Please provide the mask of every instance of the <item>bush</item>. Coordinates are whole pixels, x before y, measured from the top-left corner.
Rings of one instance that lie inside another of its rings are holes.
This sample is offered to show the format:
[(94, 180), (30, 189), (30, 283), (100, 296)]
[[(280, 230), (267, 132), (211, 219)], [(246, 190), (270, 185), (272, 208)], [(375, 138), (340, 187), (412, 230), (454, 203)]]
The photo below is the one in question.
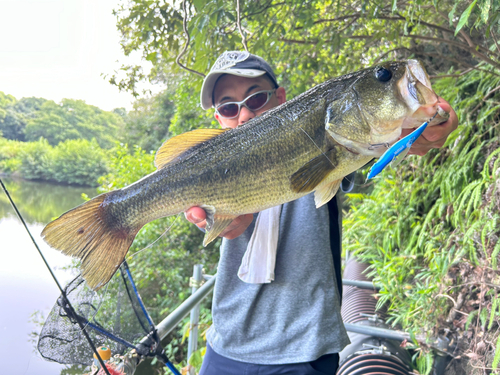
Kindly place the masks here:
[(19, 170), (21, 163), (19, 156), (25, 144), (25, 143), (17, 141), (13, 141), (0, 137), (0, 173), (13, 173)]
[(151, 153), (147, 153), (138, 146), (134, 146), (133, 154), (129, 153), (127, 144), (117, 144), (109, 153), (109, 174), (103, 175), (97, 180), (101, 186), (100, 190), (104, 192), (124, 187), (136, 181), (155, 170), (154, 163), (154, 155)]
[(38, 141), (25, 143), (20, 153), (21, 166), (19, 170), (23, 178), (39, 180), (51, 180), (51, 160), (53, 157), (53, 149), (49, 144), (47, 140), (40, 138)]
[(92, 186), (97, 186), (99, 177), (107, 173), (107, 151), (101, 149), (96, 140), (89, 141), (81, 139), (64, 141), (53, 147), (43, 137), (34, 142), (20, 142), (0, 138), (0, 172), (12, 174), (18, 172), (24, 179), (53, 181), (61, 183)]
[(94, 138), (90, 141), (83, 139), (77, 140), (69, 140), (59, 143), (53, 150), (52, 158), (50, 167), (51, 171), (51, 178), (58, 182), (82, 185), (91, 185), (96, 186), (98, 178), (107, 172), (107, 155)]

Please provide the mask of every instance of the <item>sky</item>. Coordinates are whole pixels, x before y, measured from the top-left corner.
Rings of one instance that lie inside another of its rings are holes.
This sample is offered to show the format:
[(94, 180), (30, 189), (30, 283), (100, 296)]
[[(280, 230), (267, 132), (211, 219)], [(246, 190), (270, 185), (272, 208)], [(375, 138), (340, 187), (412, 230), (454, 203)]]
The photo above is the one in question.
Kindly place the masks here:
[[(124, 107), (129, 111), (132, 107), (133, 95), (120, 91), (101, 76), (105, 74), (112, 75), (114, 71), (119, 69), (122, 63), (139, 63), (147, 68), (147, 62), (141, 60), (138, 55), (133, 58), (126, 58), (120, 48), (120, 36), (116, 26), (116, 18), (112, 14), (113, 8), (117, 8), (121, 0), (0, 0), (0, 90), (17, 98), (36, 96), (60, 102), (64, 98), (79, 99), (105, 110)], [(156, 92), (160, 91), (162, 87), (144, 86)]]

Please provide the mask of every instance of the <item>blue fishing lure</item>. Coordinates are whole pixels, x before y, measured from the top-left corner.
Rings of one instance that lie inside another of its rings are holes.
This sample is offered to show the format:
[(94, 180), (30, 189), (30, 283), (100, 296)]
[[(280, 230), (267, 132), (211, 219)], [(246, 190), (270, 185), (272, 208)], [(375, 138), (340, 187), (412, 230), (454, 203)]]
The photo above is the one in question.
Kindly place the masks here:
[(407, 154), (412, 145), (416, 139), (420, 137), (422, 133), (426, 128), (429, 122), (430, 122), (436, 117), (437, 112), (429, 121), (425, 122), (419, 127), (411, 133), (398, 141), (387, 150), (378, 160), (371, 168), (368, 174), (367, 179), (371, 179), (380, 173), (389, 163), (394, 162), (394, 165), (397, 165)]

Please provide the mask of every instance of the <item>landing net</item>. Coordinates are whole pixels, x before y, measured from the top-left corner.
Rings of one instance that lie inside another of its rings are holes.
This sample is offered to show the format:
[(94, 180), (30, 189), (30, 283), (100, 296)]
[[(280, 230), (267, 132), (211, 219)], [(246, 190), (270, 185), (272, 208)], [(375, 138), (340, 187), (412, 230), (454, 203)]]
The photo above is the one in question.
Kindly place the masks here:
[[(162, 354), (162, 350), (152, 321), (144, 306), (136, 289), (126, 263), (124, 263), (108, 284), (101, 290), (97, 292), (90, 289), (81, 276), (76, 277), (64, 289), (68, 299), (76, 312), (76, 316), (72, 316), (71, 312), (64, 304), (64, 299), (59, 297), (46, 320), (40, 335), (38, 343), (38, 350), (44, 358), (63, 364), (72, 364), (91, 365), (93, 361), (93, 352), (77, 323), (79, 319), (85, 326), (88, 333), (95, 345), (109, 347), (113, 355), (123, 355), (127, 351), (135, 348), (140, 356), (153, 356)], [(149, 335), (151, 339), (147, 345), (139, 345), (140, 340)], [(172, 364), (165, 358), (168, 367)]]

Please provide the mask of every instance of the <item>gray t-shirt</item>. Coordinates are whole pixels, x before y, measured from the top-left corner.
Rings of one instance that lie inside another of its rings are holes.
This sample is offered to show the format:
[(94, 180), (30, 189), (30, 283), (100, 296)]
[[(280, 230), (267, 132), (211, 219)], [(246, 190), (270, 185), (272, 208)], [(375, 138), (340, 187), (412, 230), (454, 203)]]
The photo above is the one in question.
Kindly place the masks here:
[(212, 310), (213, 324), (207, 335), (208, 342), (216, 353), (231, 359), (256, 364), (281, 364), (313, 361), (325, 354), (340, 352), (350, 342), (341, 319), (339, 295), (330, 244), (329, 215), (327, 204), (316, 210), (313, 195), (309, 194), (301, 199), (283, 205), (280, 221), (280, 229), (275, 271), (275, 280), (268, 284), (246, 284), (238, 278), (237, 273), (244, 253), (254, 228), (254, 221), (242, 235), (233, 240), (223, 240), (214, 293)]

